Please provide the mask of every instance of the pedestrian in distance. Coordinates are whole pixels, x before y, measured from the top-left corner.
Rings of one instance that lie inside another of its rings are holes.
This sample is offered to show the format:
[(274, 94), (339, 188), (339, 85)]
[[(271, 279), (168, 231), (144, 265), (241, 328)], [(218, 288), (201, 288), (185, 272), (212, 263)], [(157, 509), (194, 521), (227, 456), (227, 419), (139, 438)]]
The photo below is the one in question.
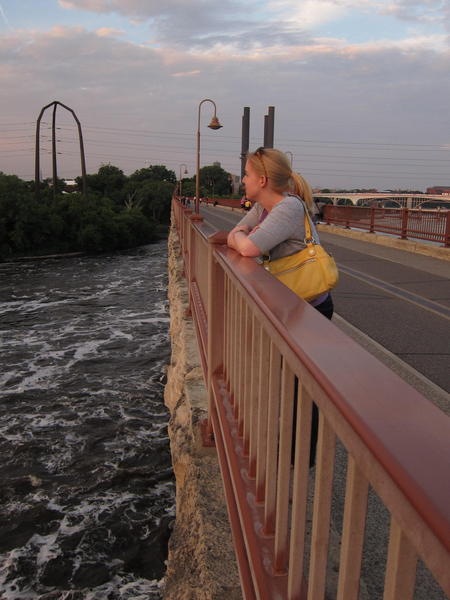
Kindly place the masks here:
[(241, 209), (247, 212), (252, 208), (252, 204), (250, 200), (244, 195), (241, 199), (240, 204)]

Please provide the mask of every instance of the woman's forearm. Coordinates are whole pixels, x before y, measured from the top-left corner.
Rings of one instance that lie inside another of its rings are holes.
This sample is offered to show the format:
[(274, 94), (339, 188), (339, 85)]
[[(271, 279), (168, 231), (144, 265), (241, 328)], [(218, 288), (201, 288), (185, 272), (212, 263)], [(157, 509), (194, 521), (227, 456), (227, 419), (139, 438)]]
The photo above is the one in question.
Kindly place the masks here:
[(248, 226), (237, 226), (230, 232), (228, 236), (227, 241), (228, 246), (234, 249), (242, 255), (249, 257), (255, 257), (260, 255), (261, 253), (258, 247), (248, 238), (248, 234), (249, 230)]

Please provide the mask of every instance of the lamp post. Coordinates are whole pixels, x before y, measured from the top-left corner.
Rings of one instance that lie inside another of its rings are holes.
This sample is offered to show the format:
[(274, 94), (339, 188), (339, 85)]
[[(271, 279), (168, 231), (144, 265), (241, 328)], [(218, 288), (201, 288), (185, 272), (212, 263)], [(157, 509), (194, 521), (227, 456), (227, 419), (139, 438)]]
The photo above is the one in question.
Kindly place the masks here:
[(286, 156), (287, 155), (290, 155), (290, 164), (292, 170), (293, 160), (293, 153), (290, 151), (285, 151)]
[(184, 163), (180, 165), (180, 169), (179, 186), (179, 195), (181, 198), (182, 186), (182, 167), (184, 167), (184, 174), (188, 174), (188, 172), (186, 164), (185, 165)]
[(209, 102), (213, 104), (214, 108), (214, 114), (208, 127), (214, 130), (220, 129), (222, 126), (219, 121), (216, 115), (216, 105), (214, 101), (210, 99), (204, 99), (199, 103), (198, 110), (198, 117), (197, 140), (197, 153), (196, 176), (196, 187), (195, 210), (196, 214), (199, 214), (199, 205), (200, 183), (200, 117), (201, 107), (204, 102)]

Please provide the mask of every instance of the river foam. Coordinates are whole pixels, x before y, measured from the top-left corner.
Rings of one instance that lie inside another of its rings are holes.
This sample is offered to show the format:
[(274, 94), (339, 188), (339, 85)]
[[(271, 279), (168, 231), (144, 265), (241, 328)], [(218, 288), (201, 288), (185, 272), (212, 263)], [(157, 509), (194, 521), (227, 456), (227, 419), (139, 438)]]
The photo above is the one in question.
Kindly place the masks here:
[(167, 434), (168, 415), (162, 401), (165, 366), (169, 360), (168, 309), (166, 294), (166, 254), (165, 241), (133, 251), (109, 256), (83, 257), (1, 264), (0, 319), (1, 351), (0, 396), (0, 474), (3, 484), (0, 493), (0, 598), (7, 600), (31, 599), (54, 600), (119, 600), (160, 598), (160, 581), (164, 574), (168, 538), (174, 516), (174, 485)]

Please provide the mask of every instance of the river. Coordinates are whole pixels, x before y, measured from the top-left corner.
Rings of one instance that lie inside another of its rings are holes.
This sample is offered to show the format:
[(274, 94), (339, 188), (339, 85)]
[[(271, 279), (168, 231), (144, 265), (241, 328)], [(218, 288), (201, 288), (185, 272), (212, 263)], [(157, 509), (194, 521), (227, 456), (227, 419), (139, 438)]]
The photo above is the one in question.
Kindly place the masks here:
[(111, 255), (52, 258), (0, 264), (0, 599), (5, 600), (145, 600), (161, 598), (160, 584), (165, 571), (167, 543), (175, 513), (175, 490), (167, 432), (168, 413), (163, 403), (164, 373), (170, 358), (166, 240), (145, 247)]

